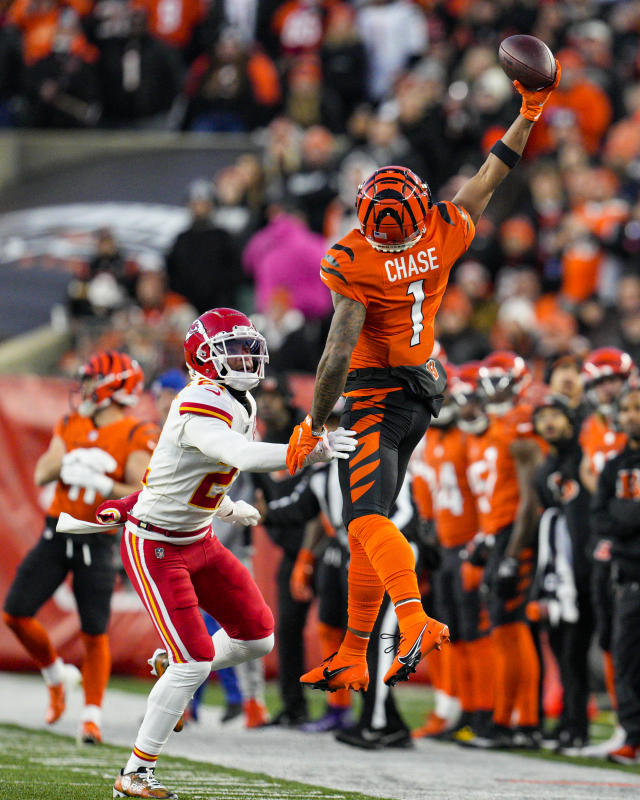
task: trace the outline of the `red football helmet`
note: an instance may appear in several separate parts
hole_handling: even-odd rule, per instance
[[[490,413],[501,414],[512,407],[517,397],[531,381],[532,377],[529,369],[524,359],[511,351],[496,351],[485,358],[478,371],[479,388],[485,399],[487,409]]]
[[[611,376],[619,376],[626,380],[630,377],[635,370],[634,362],[629,354],[615,347],[604,347],[592,351],[582,364],[582,376],[585,388],[589,388],[599,381]]]
[[[186,363],[192,377],[199,375],[225,384],[242,391],[254,388],[264,376],[265,365],[268,361],[268,353],[265,339],[257,330],[249,318],[239,311],[228,308],[216,308],[206,312],[194,321],[187,332],[184,346]],[[228,359],[242,360],[242,368],[232,368]]]
[[[581,374],[588,400],[605,416],[609,416],[613,411],[614,403],[620,388],[616,386],[597,388],[610,378],[619,378],[621,384],[637,373],[635,365],[629,354],[615,347],[604,347],[592,351],[583,363]]]
[[[93,356],[79,369],[82,399],[77,411],[84,416],[89,416],[113,402],[125,406],[132,406],[137,403],[142,392],[144,377],[143,371],[137,362],[125,353],[114,351],[104,351]]]
[[[431,195],[429,187],[413,172],[406,168],[394,165],[379,168],[358,187],[355,205],[362,233],[375,249],[387,252],[398,252],[413,246],[425,232],[427,213],[431,205]]]

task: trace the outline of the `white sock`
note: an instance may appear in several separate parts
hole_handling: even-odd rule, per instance
[[[191,697],[197,689],[209,675],[211,670],[211,662],[189,662],[182,664],[171,664],[154,686],[148,697],[146,712],[136,738],[133,752],[124,769],[125,773],[134,772],[141,767],[155,767],[155,761],[162,750]]]
[[[63,683],[64,679],[64,663],[59,656],[52,664],[41,669],[41,673],[47,686],[59,685]]]
[[[265,656],[274,648],[274,635],[272,634],[262,639],[254,640],[244,640],[232,639],[221,627],[212,637],[215,655],[211,665],[212,670],[216,670],[237,665],[249,660]]]
[[[435,704],[434,705],[434,710],[437,716],[450,722],[456,720],[459,716],[461,712],[461,706],[458,699],[447,694],[441,690],[435,690],[434,695]]]
[[[100,727],[102,719],[102,710],[99,706],[88,704],[90,705],[85,705],[81,713],[81,722],[92,722],[99,727]]]

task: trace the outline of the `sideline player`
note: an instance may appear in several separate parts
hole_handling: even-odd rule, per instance
[[[368,681],[366,654],[368,642],[385,590],[389,593],[399,619],[400,641],[395,658],[384,679],[390,686],[409,677],[423,656],[449,638],[446,626],[428,617],[422,608],[412,548],[389,518],[389,510],[403,481],[409,457],[427,429],[432,415],[437,415],[446,378],[443,367],[430,358],[434,343],[433,323],[454,262],[470,247],[476,224],[494,192],[520,158],[533,125],[560,79],[561,69],[558,63],[555,84],[534,93],[515,83],[523,99],[520,115],[497,143],[478,172],[460,188],[452,202],[432,203],[429,187],[409,169],[393,166],[377,169],[358,189],[356,205],[360,226],[334,245],[321,262],[321,277],[331,290],[335,311],[317,372],[311,413],[292,432],[287,457],[287,466],[293,475],[324,434],[324,424],[342,392],[348,397],[342,421],[358,433],[359,449],[340,469],[350,549],[348,628],[338,653],[300,679],[303,683],[330,691],[341,687],[366,688]]]
[[[159,435],[156,426],[131,417],[127,409],[136,403],[142,390],[143,374],[137,363],[124,353],[109,351],[94,355],[81,369],[81,401],[78,408],[57,423],[49,447],[36,463],[35,482],[40,486],[57,479],[53,501],[48,511],[42,537],[20,565],[5,602],[4,619],[39,667],[49,690],[49,705],[45,719],[48,724],[56,722],[65,711],[65,686],[73,680],[75,668],[62,662],[47,632],[35,615],[71,571],[73,575],[73,590],[81,622],[81,635],[85,651],[82,672],[85,702],[82,718],[81,738],[88,743],[100,743],[101,705],[111,666],[107,629],[110,611],[110,602],[116,576],[115,557],[116,537],[108,530],[88,536],[76,536],[56,532],[57,519],[63,511],[83,520],[93,520],[96,508],[106,497],[120,498],[138,489]]]
[[[483,732],[491,715],[493,696],[493,674],[492,651],[486,615],[483,611],[480,596],[480,571],[463,560],[467,545],[478,532],[475,500],[468,482],[467,434],[457,424],[458,411],[469,391],[476,388],[470,383],[475,377],[476,365],[464,366],[460,369],[447,365],[449,382],[444,404],[438,417],[428,430],[420,453],[413,486],[418,507],[426,514],[430,505],[441,554],[442,562],[432,579],[438,613],[451,628],[452,645],[449,649],[449,669],[462,710],[462,717],[455,726],[459,730],[468,727],[477,733]],[[436,709],[423,727],[413,731],[414,739],[440,735],[452,727],[450,717],[441,712],[448,706],[441,701],[442,695],[436,694]]]
[[[143,487],[131,511],[127,511],[121,549],[123,563],[164,644],[169,664],[151,691],[132,754],[114,783],[114,797],[177,797],[154,777],[157,758],[197,687],[215,670],[266,655],[273,648],[273,617],[248,569],[216,539],[212,529],[213,517],[243,525],[257,524],[260,512],[244,501],[233,502],[226,494],[240,470],[269,471],[285,468],[286,445],[254,441],[256,404],[249,391],[263,378],[268,355],[265,341],[245,315],[233,309],[219,308],[206,312],[192,323],[185,338],[185,359],[193,381],[175,397],[143,482]],[[332,460],[354,450],[356,442],[339,429],[320,440],[306,463]],[[210,613],[222,627],[212,637],[208,633],[198,607]]]
[[[491,748],[522,746],[538,747],[541,739],[539,731],[539,689],[540,665],[532,634],[525,617],[526,602],[534,571],[532,542],[537,531],[538,505],[534,485],[535,470],[541,455],[540,447],[534,436],[531,407],[519,401],[519,397],[531,376],[523,359],[508,351],[497,351],[483,360],[478,371],[478,388],[484,407],[467,439],[469,484],[476,499],[479,533],[469,545],[471,563],[486,563],[484,581],[489,590],[488,600],[494,663],[494,695],[493,724],[484,734],[469,740],[467,744],[474,747]],[[511,724],[514,709],[518,711],[519,730],[514,733]],[[484,549],[485,559],[478,557]]]

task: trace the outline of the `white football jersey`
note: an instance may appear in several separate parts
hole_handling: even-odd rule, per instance
[[[184,426],[191,415],[206,417],[212,426],[237,432],[251,442],[255,437],[256,419],[256,406],[252,396],[247,392],[250,412],[221,384],[201,378],[187,385],[174,399],[143,481],[143,489],[132,511],[132,515],[138,519],[164,529],[179,531],[195,531],[206,527],[212,523],[215,511],[237,476],[237,469],[227,464],[213,461],[198,449],[184,441]],[[176,544],[188,544],[202,537],[204,533],[193,537],[167,538],[158,533],[145,530],[129,522],[132,532],[143,538],[166,541]]]

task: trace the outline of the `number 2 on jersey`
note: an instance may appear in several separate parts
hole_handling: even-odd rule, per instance
[[[218,505],[224,493],[225,488],[231,484],[238,470],[232,467],[229,471],[213,473],[208,473],[201,481],[191,497],[188,504],[203,509],[215,509]]]
[[[407,295],[411,295],[415,298],[411,308],[412,334],[410,345],[412,347],[420,344],[420,335],[424,327],[423,322],[424,317],[422,309],[422,305],[425,298],[423,286],[424,280],[422,279],[411,282],[407,289]]]

